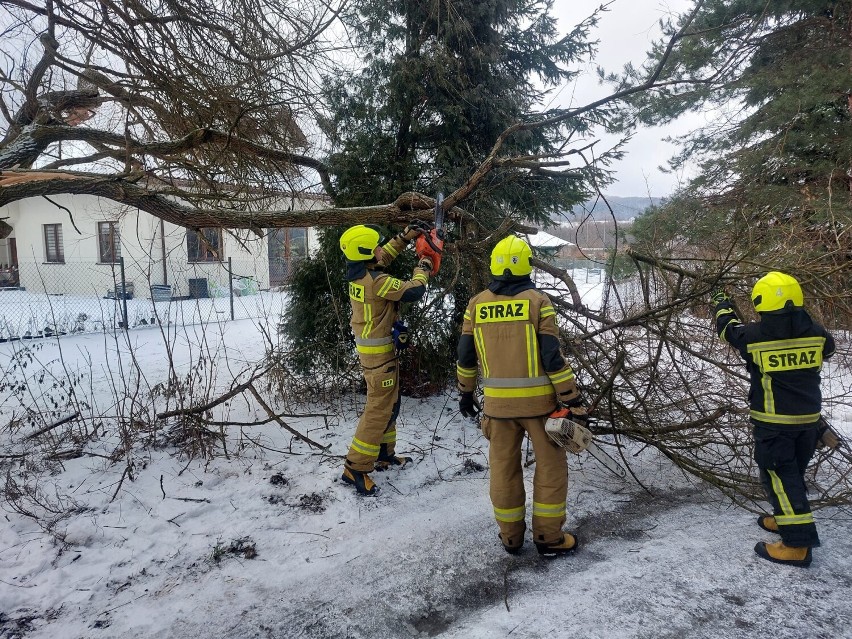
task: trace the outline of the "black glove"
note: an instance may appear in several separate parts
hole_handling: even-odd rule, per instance
[[[480,408],[478,404],[475,400],[472,392],[461,392],[459,396],[459,409],[463,417],[474,418],[479,414]]]
[[[431,273],[433,268],[433,264],[431,260],[427,257],[422,257],[418,263],[417,267]]]
[[[729,295],[723,290],[719,289],[711,295],[711,303],[716,306],[731,299]]]

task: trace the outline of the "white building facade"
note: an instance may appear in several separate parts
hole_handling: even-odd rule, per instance
[[[100,298],[121,295],[138,298],[198,298],[227,296],[231,286],[235,291],[248,293],[272,289],[284,284],[294,263],[307,255],[316,245],[316,232],[312,228],[268,229],[261,238],[249,231],[232,231],[210,228],[199,233],[164,222],[143,211],[93,196],[65,195],[48,198],[28,198],[0,208],[0,216],[15,229],[8,238],[0,241],[0,287],[20,287],[28,291],[60,295],[94,295]],[[302,195],[287,198],[281,209],[305,210],[327,206],[327,201],[318,195]]]

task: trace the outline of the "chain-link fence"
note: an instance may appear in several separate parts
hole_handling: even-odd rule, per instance
[[[4,341],[147,326],[154,324],[176,325],[202,324],[213,321],[255,318],[281,315],[286,307],[287,295],[283,287],[294,265],[290,260],[232,260],[200,263],[134,262],[120,258],[118,262],[108,264],[69,260],[58,263],[21,262],[14,267],[0,268],[0,341]]]
[[[554,258],[546,258],[546,261],[564,270],[577,282],[592,283],[602,282],[606,278],[607,266],[601,262],[587,259],[577,258]]]

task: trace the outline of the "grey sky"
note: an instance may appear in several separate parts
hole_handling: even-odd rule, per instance
[[[573,85],[562,88],[554,100],[553,106],[579,106],[611,93],[609,87],[598,83],[595,69],[598,64],[609,71],[619,70],[627,61],[640,65],[652,41],[660,35],[658,21],[665,16],[685,12],[692,4],[691,0],[614,0],[608,3],[609,11],[604,13],[595,32],[591,34],[591,40],[599,40],[597,59],[587,68],[588,72]],[[699,118],[687,117],[673,125],[640,130],[627,147],[627,156],[614,166],[617,182],[605,190],[608,194],[622,196],[643,196],[664,197],[673,191],[683,176],[674,174],[665,174],[658,170],[675,151],[675,146],[662,141],[665,136],[685,133],[700,124]],[[601,0],[555,0],[552,13],[559,18],[560,32],[565,33],[602,4]]]

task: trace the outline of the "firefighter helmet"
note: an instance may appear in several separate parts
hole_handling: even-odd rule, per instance
[[[373,225],[356,225],[346,230],[340,238],[340,248],[348,260],[357,262],[360,261],[367,261],[373,259],[376,247],[381,243],[382,235],[378,228]]]
[[[491,255],[490,269],[493,276],[500,276],[509,274],[517,276],[529,275],[532,271],[530,260],[532,252],[526,241],[514,235],[510,235],[496,244]]]
[[[756,311],[761,312],[769,312],[783,310],[795,307],[802,307],[804,302],[802,290],[797,280],[791,276],[777,271],[773,271],[759,279],[754,286],[751,297]]]

